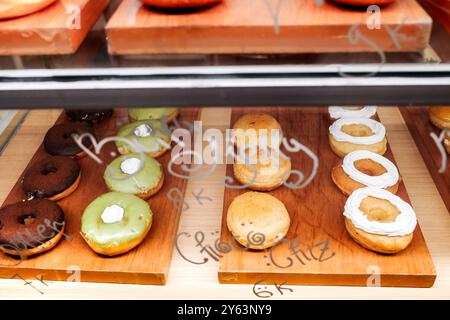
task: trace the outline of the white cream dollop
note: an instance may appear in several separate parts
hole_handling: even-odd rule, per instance
[[[342,167],[345,173],[352,179],[369,187],[386,188],[394,185],[398,182],[399,178],[399,173],[397,167],[388,159],[378,154],[365,150],[358,150],[348,154],[344,157]],[[356,168],[354,163],[359,160],[363,160],[364,159],[369,159],[379,164],[385,168],[386,172],[380,175],[376,176],[371,176],[364,173],[360,171]]]
[[[369,145],[374,144],[380,142],[385,138],[386,132],[384,125],[377,121],[371,119],[365,118],[342,118],[335,121],[329,128],[330,133],[336,141],[347,142],[363,145]],[[353,124],[359,124],[367,126],[371,130],[373,134],[369,136],[365,136],[359,137],[350,135],[342,131],[342,127],[345,125],[350,125]]]
[[[134,174],[140,170],[141,166],[141,160],[136,158],[128,158],[121,163],[120,168],[123,173],[130,175]]]
[[[388,236],[404,236],[412,233],[416,227],[417,221],[413,208],[399,197],[383,189],[369,187],[355,190],[347,200],[343,215],[349,219],[355,227],[369,233]],[[393,222],[386,222],[370,221],[364,213],[360,210],[361,202],[368,197],[372,197],[389,201],[393,205],[400,211],[400,213]]]
[[[144,123],[136,127],[133,132],[135,136],[142,137],[146,137],[151,135],[152,131],[152,129],[149,124]]]
[[[101,215],[101,218],[104,224],[110,224],[122,221],[124,217],[124,210],[123,208],[119,206],[114,204],[114,205],[106,207],[103,211]]]
[[[331,118],[335,119],[344,118],[370,118],[376,114],[377,110],[377,106],[365,106],[361,108],[349,107],[334,106],[330,106],[329,109],[329,113]]]

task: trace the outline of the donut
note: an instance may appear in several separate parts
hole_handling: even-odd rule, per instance
[[[89,133],[94,135],[94,131],[92,127],[85,123],[73,122],[66,122],[54,126],[50,128],[44,138],[44,149],[51,155],[70,156],[76,158],[80,158],[86,155],[84,151],[79,146],[72,135],[80,135],[84,133]],[[92,141],[86,137],[83,141],[84,146],[88,148],[92,147]]]
[[[395,194],[398,190],[400,177],[396,166],[388,159],[378,154],[365,150],[360,150],[349,153],[345,156],[343,160],[338,163],[332,170],[332,180],[336,185],[345,195],[349,195],[355,190],[366,187],[373,187],[385,189]]]
[[[247,188],[258,191],[271,191],[281,186],[289,178],[291,170],[291,163],[290,159],[286,159],[277,152],[267,149],[267,155],[265,150],[259,149],[255,153],[254,157],[252,157],[250,148],[245,149],[245,159],[236,159],[233,166],[234,175],[238,182],[244,185],[249,185]],[[256,176],[253,168],[245,163],[246,158],[251,165],[253,161],[256,169]]]
[[[355,191],[351,194],[346,203],[344,211],[346,229],[351,237],[359,244],[365,248],[379,253],[388,254],[394,254],[406,249],[413,239],[413,232],[417,223],[416,215],[412,207],[407,203],[397,196],[383,189],[367,187]]]
[[[73,121],[84,122],[91,124],[99,123],[100,122],[104,119],[111,117],[113,110],[111,109],[88,109],[86,110],[65,110],[65,113],[69,119]]]
[[[194,8],[198,7],[209,6],[220,2],[223,0],[141,0],[144,4],[155,7],[162,8]]]
[[[376,106],[353,107],[352,107],[329,106],[328,110],[331,119],[337,120],[335,119],[346,118],[372,118],[375,114],[376,116],[377,108]]]
[[[180,111],[176,108],[133,108],[128,110],[128,116],[131,121],[154,120],[159,120],[164,117],[167,117],[167,123],[172,122],[177,116]]]
[[[395,1],[396,0],[333,0],[336,2],[347,5],[360,6],[367,7],[371,5],[386,5],[391,3]]]
[[[137,246],[144,240],[152,225],[152,212],[147,202],[134,195],[118,192],[109,192],[98,197],[87,206],[84,211],[81,220],[81,235],[92,250],[99,254],[109,256],[115,256],[129,251]]]
[[[22,180],[22,189],[29,197],[44,198],[48,198],[49,200],[56,201],[68,196],[78,187],[81,177],[81,171],[80,167],[76,161],[70,157],[56,156],[48,156],[41,160],[40,160],[27,169]]]
[[[234,124],[232,132],[235,143],[238,148],[246,148],[250,146],[261,146],[261,142],[265,141],[268,147],[276,148],[280,146],[282,141],[283,135],[282,129],[280,124],[273,116],[266,114],[247,114],[238,119]]]
[[[51,249],[60,241],[64,233],[65,223],[64,214],[61,208],[55,203],[46,199],[35,199],[27,201],[19,202],[14,204],[8,205],[0,209],[0,250],[5,253],[16,256],[26,257],[42,253]]]
[[[256,250],[263,250],[271,247],[275,245],[285,237],[289,229],[291,221],[289,214],[285,206],[281,201],[269,194],[257,192],[247,192],[236,197],[230,205],[227,211],[227,226],[232,235],[239,243],[248,248]]]
[[[144,121],[139,121],[128,124],[120,128],[117,134],[118,137],[128,139],[131,143],[123,141],[117,141],[115,142],[118,149],[119,153],[124,154],[140,152],[139,148],[144,148],[144,152],[151,157],[158,157],[162,155],[170,149],[171,138],[169,132],[166,132],[159,120],[146,120]]]
[[[441,129],[450,129],[450,107],[445,107],[441,106],[443,107],[432,107],[429,109],[429,113],[430,121],[437,127]]]
[[[0,20],[4,19],[8,19],[15,18],[31,14],[41,10],[49,6],[57,0],[2,0],[0,3]]]
[[[107,167],[104,174],[104,180],[106,184],[111,191],[115,191],[133,194],[143,199],[147,199],[156,194],[163,187],[164,176],[162,166],[158,161],[143,154],[141,155],[137,153],[133,153],[121,156],[112,161]]]
[[[350,152],[360,150],[367,150],[382,155],[386,152],[387,148],[386,129],[380,122],[366,118],[342,118],[335,121],[329,128],[329,138],[330,146],[334,153],[340,157],[343,157]]]

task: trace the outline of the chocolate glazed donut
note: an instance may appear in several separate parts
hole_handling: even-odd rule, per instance
[[[0,250],[9,254],[23,256],[28,256],[40,253],[49,250],[55,246],[62,237],[64,230],[65,223],[64,214],[61,208],[55,203],[46,199],[36,199],[28,201],[20,202],[0,208]]]
[[[102,121],[103,119],[108,118],[112,115],[113,111],[112,109],[89,109],[87,110],[65,110],[66,115],[73,121],[86,122],[90,124],[98,123]]]
[[[73,122],[67,122],[56,125],[49,129],[44,139],[44,147],[47,152],[52,155],[70,156],[79,158],[85,155],[84,151],[77,144],[72,135],[75,134],[80,135],[84,133],[89,133],[94,134],[94,131],[92,127],[85,123]],[[87,148],[91,147],[92,143],[90,139],[84,139],[83,143]]]
[[[34,164],[26,171],[22,181],[22,189],[29,197],[46,198],[55,201],[67,196],[77,188],[80,176],[80,167],[76,160],[69,157],[57,156],[49,156]]]

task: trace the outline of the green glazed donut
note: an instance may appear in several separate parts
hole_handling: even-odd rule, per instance
[[[111,192],[102,195],[97,198],[86,207],[81,219],[81,234],[92,250],[102,255],[113,256],[124,253],[134,248],[142,242],[150,229],[152,224],[152,212],[147,202],[133,195],[119,192]],[[102,215],[107,208],[115,205],[123,209],[123,218],[119,221],[115,222],[105,223]]]
[[[128,124],[120,128],[117,134],[118,137],[129,139],[133,143],[138,143],[145,148],[145,153],[152,157],[157,157],[166,152],[169,148],[157,142],[157,138],[158,138],[170,145],[171,139],[170,135],[166,134],[162,125],[158,120],[146,120],[142,121],[139,121]],[[124,154],[135,152],[141,152],[132,145],[123,141],[115,141],[119,153]],[[148,126],[152,132],[147,136],[139,136],[135,134],[135,130],[144,126]]]
[[[143,199],[147,199],[159,191],[163,184],[163,179],[164,179],[162,167],[158,161],[143,154],[135,153],[130,153],[132,154],[123,155],[112,161],[107,167],[104,173],[104,181],[110,190],[126,193],[134,194]]]
[[[144,120],[158,120],[165,116],[167,117],[167,122],[171,121],[177,116],[178,112],[178,108],[136,108],[132,109],[128,109],[128,114],[130,118],[135,121]]]

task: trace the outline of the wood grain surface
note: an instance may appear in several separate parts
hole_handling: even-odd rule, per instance
[[[82,172],[80,185],[70,196],[58,202],[66,215],[66,226],[65,233],[69,238],[62,240],[53,250],[23,261],[14,258],[4,254],[0,254],[0,278],[12,278],[17,274],[26,279],[42,276],[46,279],[53,280],[69,280],[76,275],[79,281],[88,282],[104,282],[146,284],[165,284],[167,280],[181,208],[169,199],[169,189],[178,188],[182,194],[186,186],[186,180],[177,178],[171,175],[165,170],[165,179],[163,188],[153,197],[148,200],[153,213],[153,225],[146,239],[136,248],[122,255],[114,257],[103,257],[93,252],[80,235],[81,216],[85,207],[97,197],[109,191],[103,180],[103,173],[107,164],[114,159],[114,154],[119,154],[113,142],[109,142],[101,149],[99,157],[104,163],[99,164],[89,157],[82,158],[79,162]],[[115,135],[119,127],[128,122],[127,110],[121,109],[116,109],[112,117],[95,126],[96,135],[99,139]],[[22,191],[20,180],[22,173],[6,199],[3,205],[14,203],[26,199],[26,194]],[[180,121],[186,120],[191,122],[198,118],[198,109],[183,109],[179,117]],[[41,144],[30,162],[30,165],[47,155]],[[170,152],[166,152],[163,156],[158,159],[165,169],[170,159]],[[69,121],[63,113],[56,122]]]
[[[40,11],[27,16],[12,19],[0,20],[0,55],[41,55],[72,54],[76,51],[103,11],[109,4],[111,0],[60,0]]]
[[[245,250],[237,245],[220,260],[219,281],[223,283],[254,283],[263,280],[279,283],[286,281],[291,284],[369,286],[375,281],[374,275],[380,275],[380,286],[415,287],[432,287],[436,277],[433,262],[419,226],[414,230],[414,239],[407,249],[395,255],[386,255],[378,254],[363,248],[353,241],[346,231],[342,214],[347,197],[340,192],[331,180],[331,169],[341,160],[330,149],[328,141],[328,127],[332,123],[325,108],[290,109],[285,108],[232,110],[231,127],[236,120],[244,114],[262,112],[273,115],[281,124],[284,135],[288,138],[294,138],[308,147],[319,157],[320,165],[316,176],[310,185],[303,189],[294,190],[283,186],[269,193],[284,203],[291,217],[291,226],[285,240],[271,250],[261,251]],[[233,238],[226,225],[227,208],[235,197],[250,190],[240,190],[225,188],[221,238],[222,243],[234,244]],[[292,159],[292,167],[303,172],[307,177],[311,172],[312,160],[303,153],[287,153]],[[410,203],[403,181],[399,187],[398,196]],[[395,163],[390,147],[385,156]],[[233,177],[232,165],[228,165],[227,175]]]
[[[109,51],[114,54],[128,55],[137,54],[166,54],[193,53],[197,54],[281,53],[326,52],[372,52],[380,49],[384,51],[420,51],[426,47],[430,36],[432,20],[415,0],[402,0],[382,8],[380,18],[381,28],[369,30],[365,24],[370,15],[366,11],[342,6],[327,0],[321,6],[310,0],[280,0],[280,10],[276,11],[278,1],[266,0],[245,1],[239,0],[227,0],[220,4],[203,10],[176,14],[158,11],[141,5],[139,0],[124,0],[107,24]],[[401,30],[402,36],[394,40],[388,32],[396,29]],[[362,37],[358,36],[359,32],[379,47],[370,45]]]
[[[429,171],[450,214],[450,161],[447,162],[447,166],[445,172],[439,174],[439,169],[441,165],[442,158],[435,143],[429,134],[433,132],[439,137],[441,130],[433,125],[429,120],[428,109],[427,107],[405,107],[401,109],[401,111],[403,117]]]

